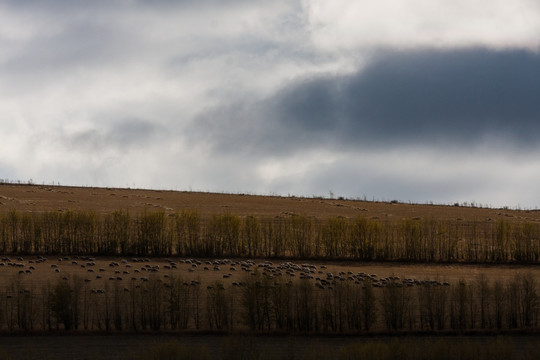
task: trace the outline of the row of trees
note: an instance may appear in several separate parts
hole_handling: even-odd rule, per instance
[[[143,282],[133,281],[127,286],[118,281],[105,282],[104,288],[96,289],[75,275],[69,280],[59,279],[57,283],[40,287],[14,279],[11,285],[0,289],[0,328],[8,331],[65,329],[70,330],[136,331],[153,330],[250,330],[260,332],[309,333],[351,333],[400,330],[425,331],[480,329],[529,329],[538,327],[540,306],[537,285],[531,274],[520,274],[505,282],[498,280],[493,282],[482,276],[473,281],[463,281],[447,286],[435,285],[407,286],[397,280],[390,281],[385,287],[374,287],[368,279],[361,285],[350,280],[339,282],[332,288],[319,289],[309,280],[291,281],[271,279],[256,271],[253,275],[247,275],[243,286],[225,286],[220,280],[204,287],[198,281],[186,282],[179,278],[169,278],[165,281],[155,277]]]
[[[540,225],[535,223],[518,223],[482,221],[448,221],[424,219],[409,219],[390,222],[362,217],[351,219],[337,217],[322,221],[316,218],[298,215],[284,217],[262,218],[252,216],[242,217],[230,214],[217,214],[204,219],[194,210],[168,215],[161,211],[131,215],[124,210],[106,214],[76,211],[34,213],[21,213],[11,211],[0,213],[0,254],[58,254],[213,257],[277,257],[393,261],[438,262],[459,261],[483,263],[538,263],[540,259]]]

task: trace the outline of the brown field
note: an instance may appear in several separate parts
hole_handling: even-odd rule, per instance
[[[160,209],[170,213],[185,210],[196,210],[203,216],[224,213],[239,215],[274,216],[285,214],[301,214],[322,219],[336,216],[351,217],[364,216],[368,217],[398,219],[415,217],[436,219],[491,220],[503,219],[508,222],[540,222],[540,211],[499,209],[459,206],[427,205],[330,199],[243,195],[153,190],[33,185],[0,184],[0,211],[38,212],[56,210],[91,210],[103,213],[124,209],[136,214],[148,210]],[[465,265],[337,262],[321,262],[315,265],[327,264],[329,272],[337,273],[343,271],[374,273],[381,277],[396,275],[418,279],[435,278],[451,281],[462,279],[470,280],[484,273],[491,279],[507,279],[519,272],[532,272],[535,276],[540,276],[540,268],[536,266],[502,265]],[[30,275],[23,275],[21,279],[33,279],[39,283],[74,274],[91,279],[93,283],[100,284],[95,278],[99,268],[104,268],[103,279],[107,279],[113,269],[106,265],[114,259],[96,259],[95,273],[91,273],[70,261],[59,262],[51,256],[47,263],[33,265],[37,269]],[[225,265],[221,271],[203,271],[204,264],[192,272],[187,272],[189,265],[181,264],[175,272],[186,280],[201,279],[206,283],[220,279],[226,282],[240,281],[240,270],[228,279],[223,279],[224,273],[231,273]],[[5,266],[0,269],[0,282],[4,283],[17,274],[20,269]],[[58,264],[61,273],[56,273],[50,267],[53,262]],[[166,259],[152,259],[152,263],[164,264]],[[30,265],[25,261],[26,269]]]
[[[287,214],[300,214],[324,219],[337,216],[352,218],[360,216],[382,219],[424,218],[442,220],[460,220],[494,221],[502,219],[509,222],[540,222],[540,210],[516,210],[458,206],[413,204],[337,199],[266,196],[154,190],[53,186],[0,184],[0,211],[13,210],[24,212],[38,212],[54,210],[91,210],[103,213],[124,209],[134,214],[140,213],[146,210],[162,210],[169,213],[185,210],[197,210],[201,216],[228,213],[241,216],[251,215],[272,217]]]
[[[111,282],[110,277],[121,278],[120,283],[126,284],[132,281],[142,282],[141,277],[153,277],[160,278],[164,281],[171,277],[180,278],[189,283],[194,280],[200,281],[203,286],[219,280],[229,287],[234,282],[242,282],[249,274],[240,270],[238,262],[246,260],[222,259],[197,259],[202,263],[195,268],[190,263],[182,263],[185,259],[173,258],[167,259],[177,263],[177,269],[163,269],[169,262],[165,259],[152,258],[142,262],[133,262],[131,258],[94,258],[94,266],[87,266],[88,261],[67,257],[48,257],[47,261],[40,263],[35,263],[36,257],[24,257],[20,262],[13,255],[10,260],[23,266],[19,267],[7,266],[7,262],[0,262],[0,285],[7,285],[13,280],[25,284],[43,285],[48,282],[53,283],[59,279],[70,278],[76,275],[88,281],[90,287],[102,288],[105,282]],[[438,264],[380,263],[369,263],[339,261],[333,262],[312,261],[305,262],[282,260],[274,260],[272,265],[277,266],[282,263],[290,263],[300,266],[304,264],[315,265],[318,269],[312,276],[323,278],[329,273],[336,275],[342,272],[357,274],[362,272],[367,274],[374,275],[379,279],[393,275],[418,280],[435,280],[455,282],[461,279],[468,281],[475,280],[482,274],[493,280],[498,279],[504,281],[511,279],[517,274],[528,272],[532,273],[536,278],[540,278],[540,266],[504,265],[472,265]],[[281,271],[281,277],[297,281],[300,272],[296,270],[295,277],[288,277],[285,271]],[[220,261],[226,260],[231,262],[219,265],[220,270],[214,270],[214,264],[215,260]],[[147,272],[145,266],[160,266],[159,272]],[[256,269],[258,264],[267,263],[267,260],[254,259]],[[35,268],[29,273],[19,273],[31,267]],[[120,265],[116,267],[109,266],[112,261]],[[327,268],[321,268],[322,264]]]
[[[296,214],[315,217],[322,220],[340,216],[347,218],[363,217],[391,221],[413,218],[458,221],[478,221],[485,222],[503,220],[509,223],[540,223],[540,211],[457,206],[428,205],[336,199],[241,195],[151,190],[1,184],[0,189],[0,211],[36,212],[75,210],[80,211],[94,211],[104,214],[126,209],[131,214],[160,210],[166,213],[176,213],[185,210],[195,210],[203,217],[227,213],[242,217],[250,215],[262,217],[270,217]],[[164,282],[171,278],[180,278],[187,283],[199,280],[204,289],[216,281],[222,281],[226,288],[233,287],[233,283],[244,282],[250,274],[242,271],[237,263],[248,259],[231,259],[214,271],[214,261],[223,259],[196,259],[201,262],[195,268],[183,258],[151,258],[139,263],[132,258],[97,257],[93,260],[77,258],[70,253],[56,256],[47,255],[47,261],[38,263],[35,255],[21,257],[11,255],[0,266],[0,288],[16,282],[23,287],[39,288],[48,283],[53,285],[58,281],[71,281],[75,275],[86,280],[87,289],[101,289],[114,282],[126,288],[131,284],[144,282],[143,277],[152,277]],[[113,337],[97,335],[72,337],[51,336],[0,337],[0,358],[86,358],[130,358],[129,351],[161,342],[173,340],[213,351],[221,339],[212,335],[182,336],[138,336],[117,334]],[[540,267],[535,265],[489,265],[390,263],[344,261],[286,260],[272,259],[274,267],[287,261],[299,265],[307,263],[316,267],[315,277],[325,277],[327,273],[374,274],[378,280],[392,275],[417,280],[436,280],[453,284],[461,280],[473,282],[484,274],[491,283],[497,280],[509,281],[519,274],[530,273],[536,279],[540,278]],[[317,340],[307,337],[295,342],[297,353],[303,353],[315,343],[322,344],[330,348],[338,348],[357,339],[344,337],[335,337]],[[290,339],[266,337],[258,343],[260,347],[270,347],[280,354],[290,352]],[[532,337],[525,340],[514,338],[530,347],[538,346],[538,338]],[[159,271],[150,274],[145,269],[159,264]],[[298,280],[298,272],[293,278],[283,272],[279,276],[294,281]],[[165,269],[170,260],[178,264],[176,269]],[[255,265],[266,262],[266,259],[252,259]],[[110,262],[117,262],[120,266],[110,267]],[[8,266],[9,261],[23,266]],[[79,351],[83,348],[87,349],[86,354]]]

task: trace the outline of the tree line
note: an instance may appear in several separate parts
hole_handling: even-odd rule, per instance
[[[291,281],[284,279],[272,279],[257,271],[245,278],[241,286],[225,286],[220,280],[206,286],[195,280],[188,282],[172,275],[164,280],[156,276],[140,281],[125,282],[113,281],[105,282],[103,288],[97,289],[90,283],[77,276],[41,285],[16,278],[9,284],[0,288],[0,330],[12,332],[19,331],[85,330],[90,331],[178,331],[186,330],[241,331],[249,330],[260,333],[319,333],[323,334],[364,333],[387,331],[420,331],[424,332],[477,330],[532,329],[538,328],[540,306],[536,281],[530,273],[519,274],[504,282],[500,280],[490,281],[484,276],[468,281],[462,280],[447,286],[427,282],[420,286],[408,286],[394,278],[383,287],[374,287],[368,278],[361,285],[349,280],[339,282],[331,288],[321,289],[308,280]]]
[[[324,220],[302,215],[269,217],[241,216],[226,213],[203,217],[196,212],[187,210],[169,215],[162,211],[153,211],[132,215],[126,211],[119,210],[111,213],[101,214],[91,211],[54,211],[39,213],[9,211],[0,213],[0,254],[67,254],[123,256],[247,257],[266,258],[345,259],[369,261],[460,262],[483,263],[538,263],[540,259],[540,225],[535,223],[512,223],[505,221],[466,221],[456,220],[410,219],[387,221],[363,217],[350,218],[336,217]]]

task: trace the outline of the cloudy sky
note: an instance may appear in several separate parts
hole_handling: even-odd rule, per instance
[[[0,178],[70,185],[112,186],[263,194],[325,196],[442,203],[473,202],[486,205],[537,208],[540,204],[540,3],[536,0],[359,0],[229,0],[93,0],[0,0]]]

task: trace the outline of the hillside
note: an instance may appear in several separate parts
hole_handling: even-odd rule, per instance
[[[3,184],[0,187],[0,211],[16,210],[23,212],[40,212],[54,210],[93,210],[100,213],[108,213],[116,210],[123,209],[135,214],[150,210],[162,210],[169,213],[185,210],[197,210],[201,216],[226,213],[244,216],[248,215],[272,217],[293,214],[300,214],[324,219],[337,216],[352,218],[360,216],[385,220],[399,220],[405,218],[422,218],[444,220],[457,220],[496,221],[502,219],[509,222],[540,222],[540,211],[532,210],[517,210],[438,205],[429,205],[315,198],[246,195],[158,190],[55,186]]]

